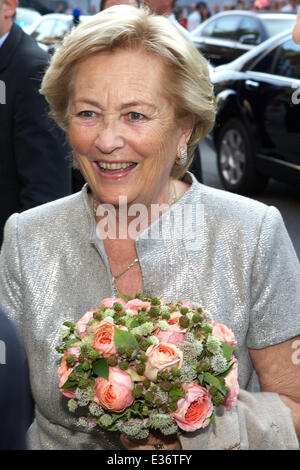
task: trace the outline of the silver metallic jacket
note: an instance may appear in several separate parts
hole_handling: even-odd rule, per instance
[[[298,448],[298,442],[289,410],[275,393],[252,393],[254,372],[247,348],[263,348],[286,340],[300,334],[300,270],[298,260],[280,215],[276,209],[251,200],[199,184],[189,172],[184,178],[192,184],[183,196],[155,222],[136,238],[135,243],[143,278],[144,292],[163,296],[166,301],[180,299],[198,301],[219,322],[224,323],[234,331],[238,344],[236,355],[239,362],[239,381],[241,389],[237,407],[228,412],[218,408],[216,433],[211,426],[193,433],[181,433],[182,449],[267,448]],[[29,364],[32,391],[36,404],[36,418],[29,432],[29,446],[34,449],[122,449],[117,433],[85,432],[77,427],[76,417],[67,410],[67,398],[62,396],[58,388],[59,378],[57,371],[61,357],[54,348],[60,341],[59,332],[61,324],[67,320],[75,322],[87,311],[100,305],[101,299],[112,296],[111,274],[103,243],[97,236],[96,225],[89,203],[86,184],[81,192],[12,216],[7,222],[0,260],[0,303],[8,315],[17,325],[22,336]]]

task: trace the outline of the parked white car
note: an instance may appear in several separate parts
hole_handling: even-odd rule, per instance
[[[16,11],[16,15],[15,22],[19,26],[27,33],[28,33],[30,28],[35,22],[41,18],[41,14],[40,13],[36,11],[31,9],[18,7]]]
[[[55,13],[51,14],[47,14],[42,16],[34,23],[29,27],[27,32],[38,44],[41,48],[52,54],[55,50],[62,42],[64,37],[69,34],[74,26],[74,20],[72,15],[63,14],[59,13]],[[86,21],[92,17],[83,15],[80,18],[80,22]]]

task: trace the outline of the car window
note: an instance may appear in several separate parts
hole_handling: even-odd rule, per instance
[[[52,32],[52,37],[53,43],[61,43],[65,35],[69,33],[71,29],[70,21],[59,20],[58,19]]]
[[[238,29],[240,21],[240,17],[239,15],[235,15],[229,16],[229,15],[221,18],[215,21],[214,30],[212,34],[213,37],[231,40],[237,40],[238,38]]]
[[[285,30],[293,28],[295,21],[294,19],[288,18],[276,18],[266,19],[262,18],[262,21],[267,33],[268,37],[271,37]]]
[[[39,24],[36,29],[32,32],[31,37],[36,40],[36,41],[41,42],[47,45],[52,44],[52,31],[56,21],[55,19],[49,19],[51,18],[47,19],[46,19]]]
[[[258,22],[254,18],[250,18],[244,17],[246,18],[243,18],[239,27],[239,40],[245,36],[250,35],[250,34],[255,36],[256,41],[259,42],[260,36],[260,31]]]
[[[210,21],[202,31],[202,35],[208,37],[213,35],[213,33],[216,21]]]
[[[278,48],[278,52],[276,56],[276,62],[274,65],[274,69],[273,74],[279,75],[296,79],[300,79],[300,44],[295,44],[292,39],[285,42]]]

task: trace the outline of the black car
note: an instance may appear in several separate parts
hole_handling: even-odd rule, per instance
[[[240,56],[265,40],[285,30],[291,29],[295,23],[296,15],[292,14],[272,12],[256,12],[238,10],[234,11],[229,11],[220,13],[207,20],[190,33],[192,42],[212,65],[216,66],[228,63]]]
[[[218,67],[210,75],[214,84],[217,103],[217,115],[213,133],[213,137],[217,153],[218,168],[221,181],[226,189],[241,194],[253,194],[264,189],[269,177],[300,186],[300,45],[293,42],[291,30],[271,38],[231,63]]]

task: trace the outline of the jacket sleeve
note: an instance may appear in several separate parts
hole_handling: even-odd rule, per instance
[[[48,115],[49,111],[48,105],[44,97],[38,92],[47,61],[34,60],[30,68],[26,73],[15,99],[14,122],[14,150],[18,177],[20,185],[20,206],[22,211],[30,208],[71,194],[71,163],[68,155],[69,149],[62,133]]]

